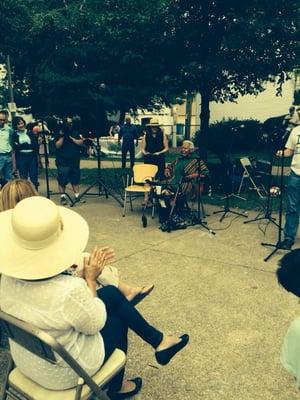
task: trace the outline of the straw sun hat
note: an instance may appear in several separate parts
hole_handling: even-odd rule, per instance
[[[6,211],[0,213],[0,273],[15,278],[34,280],[48,278],[57,275],[72,265],[79,256],[84,250],[86,246],[89,234],[89,230],[87,222],[77,213],[63,207],[56,206],[51,200],[38,196],[27,198],[18,203],[14,209]]]
[[[159,122],[158,118],[154,117],[152,117],[149,122],[149,123],[145,125],[147,126],[158,126],[160,125]]]

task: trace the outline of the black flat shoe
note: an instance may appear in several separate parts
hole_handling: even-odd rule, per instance
[[[151,293],[154,288],[154,284],[152,285],[151,285],[147,291],[138,293],[130,302],[133,306],[135,306],[141,302],[143,300]],[[142,290],[146,288],[144,287],[143,287]]]
[[[159,364],[164,365],[168,364],[175,354],[181,350],[186,346],[189,341],[189,335],[185,334],[180,337],[181,341],[177,343],[172,346],[160,351],[156,351],[155,354],[156,359]]]
[[[132,391],[120,393],[116,393],[108,391],[108,395],[111,400],[122,400],[130,398],[134,396],[141,390],[142,384],[142,378],[138,377],[130,380],[130,381],[134,383],[135,383],[135,387]]]

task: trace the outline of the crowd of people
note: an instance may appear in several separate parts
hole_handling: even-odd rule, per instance
[[[0,168],[5,182],[16,178],[29,179],[37,191],[39,187],[38,176],[38,170],[42,165],[42,154],[49,151],[49,138],[51,137],[55,150],[55,162],[57,170],[56,176],[61,205],[68,205],[70,197],[66,193],[67,184],[71,184],[74,195],[74,202],[86,202],[80,195],[80,177],[81,173],[80,162],[84,145],[90,146],[90,139],[86,139],[78,129],[72,117],[66,117],[55,132],[50,133],[45,122],[38,121],[27,125],[24,119],[19,116],[13,118],[10,126],[8,122],[8,113],[0,111]],[[155,164],[159,169],[154,179],[162,182],[172,181],[173,186],[179,184],[178,177],[187,175],[189,171],[179,167],[183,165],[182,158],[190,162],[194,146],[192,142],[185,142],[180,156],[174,164],[166,169],[165,156],[168,151],[168,139],[157,118],[151,118],[143,129],[144,135],[140,138],[140,130],[137,125],[133,124],[130,117],[126,117],[124,124],[120,127],[117,123],[113,123],[109,131],[109,136],[115,138],[121,146],[121,167],[125,169],[128,152],[130,157],[130,168],[132,169],[135,163],[135,149],[141,139],[141,149],[145,164]],[[182,188],[181,194],[188,192],[187,187],[192,185],[186,183]],[[146,194],[143,205],[147,206],[149,198]],[[182,203],[180,200],[183,196],[178,196],[178,204]],[[176,213],[180,213],[180,207],[176,207]],[[163,223],[165,217],[161,217],[159,222]],[[196,163],[190,170],[195,170]],[[166,215],[166,210],[163,210],[162,214]],[[184,151],[186,145],[189,151]],[[166,209],[170,212],[170,205]],[[176,179],[172,178],[174,172]]]
[[[118,270],[110,264],[115,256],[113,248],[96,246],[91,253],[84,252],[88,242],[89,230],[87,222],[77,213],[67,208],[59,206],[38,194],[38,160],[40,141],[38,133],[45,128],[36,124],[28,128],[22,116],[14,118],[10,127],[7,113],[0,111],[0,169],[6,182],[0,192],[0,240],[6,251],[0,252],[0,271],[1,309],[9,314],[40,327],[54,336],[91,375],[97,372],[117,347],[127,353],[129,328],[153,348],[157,364],[165,365],[188,344],[189,337],[186,333],[179,337],[167,335],[148,322],[136,308],[137,304],[151,294],[154,284],[133,286],[120,279]],[[194,177],[199,191],[199,177],[204,178],[210,175],[207,166],[196,154],[193,142],[187,140],[183,142],[180,153],[171,164],[165,165],[165,155],[169,149],[166,135],[156,119],[151,119],[142,140],[142,151],[145,163],[157,165],[158,171],[155,179],[166,184],[165,209],[162,218],[163,222],[168,218],[171,210],[180,215],[187,198],[195,189]],[[287,193],[287,206],[283,240],[278,247],[288,250],[293,246],[299,223],[300,185],[300,108],[292,110],[283,122],[288,132],[288,138],[284,150],[277,151],[277,157],[292,157],[292,161]],[[83,144],[83,138],[74,127],[70,116],[55,134],[57,177],[62,205],[65,205],[65,186],[70,182],[73,188],[75,197],[79,196],[80,166],[80,148]],[[62,360],[53,365],[40,359],[11,340],[10,345],[13,360],[22,373],[42,386],[54,390],[62,390],[76,386],[78,378]],[[281,358],[283,366],[293,375],[300,387],[299,361],[300,357],[300,321],[298,317],[290,326],[284,339]],[[300,250],[296,249],[285,255],[280,262],[277,272],[278,282],[289,292],[300,298]],[[110,381],[108,393],[111,400],[129,399],[140,391],[142,384],[142,377],[124,380],[124,368]],[[130,167],[134,166],[134,148],[138,137],[136,129],[128,117],[124,125],[113,133],[122,144],[122,167],[125,168],[128,151],[130,155]],[[17,169],[21,179],[13,179]],[[176,205],[172,204],[176,191]]]

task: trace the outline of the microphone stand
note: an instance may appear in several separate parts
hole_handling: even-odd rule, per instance
[[[49,200],[50,199],[50,195],[54,195],[61,194],[58,192],[53,192],[50,190],[49,179],[49,156],[46,137],[46,132],[43,119],[42,121],[41,119],[42,131],[41,130],[42,138],[42,142],[44,151],[45,165],[45,170],[46,190],[46,196]],[[74,202],[68,193],[64,193],[68,198],[71,208],[74,204]]]
[[[282,223],[283,203],[283,182],[284,162],[284,155],[283,157],[285,147],[285,143],[284,138],[286,134],[282,137],[283,144],[282,149],[281,165],[280,186],[279,184],[280,190],[280,194],[279,213],[278,234],[278,238],[276,243],[275,244],[267,243],[262,242],[261,245],[263,246],[274,247],[274,249],[268,256],[263,259],[266,263],[279,249],[283,250],[287,250],[288,249],[283,249],[280,247],[282,236]]]
[[[221,213],[222,214],[220,219],[219,222],[222,222],[225,217],[229,213],[246,218],[248,218],[248,216],[243,213],[240,213],[236,211],[232,211],[229,204],[230,202],[230,198],[232,197],[236,197],[245,200],[245,199],[240,196],[234,194],[233,191],[233,182],[230,176],[230,172],[229,170],[230,166],[230,162],[228,161],[227,160],[226,171],[226,175],[231,187],[231,191],[227,186],[225,198],[225,203],[223,209],[218,211],[213,212],[213,214],[217,214]]]
[[[273,140],[272,143],[270,155],[270,168],[268,178],[268,193],[266,207],[264,216],[260,216],[260,212],[254,219],[248,220],[243,222],[244,224],[265,220],[269,221],[278,227],[279,227],[278,223],[276,222],[276,218],[272,217],[271,197],[271,193],[270,191],[272,183],[272,171],[274,156],[273,158],[274,147]]]
[[[81,200],[83,196],[87,195],[94,196],[100,196],[105,195],[106,198],[108,198],[108,195],[112,196],[116,202],[118,202],[121,207],[123,207],[123,203],[122,202],[107,186],[104,182],[101,175],[101,156],[100,158],[101,148],[98,134],[96,137],[96,144],[95,149],[96,147],[97,165],[97,177],[95,181],[78,196],[74,202],[74,204],[75,204]],[[94,192],[89,193],[91,192],[89,191],[96,186],[98,190],[96,193]]]
[[[233,167],[233,164],[230,155],[232,151],[234,138],[236,133],[237,133],[237,128],[233,128],[230,142],[229,147],[229,151],[227,152],[226,161],[226,166],[225,164],[226,170],[227,185],[225,197],[221,199],[225,199],[225,203],[222,210],[217,211],[213,212],[213,214],[217,214],[221,213],[222,214],[220,219],[219,222],[222,222],[225,217],[229,213],[246,218],[248,218],[248,216],[243,213],[240,213],[236,211],[232,211],[230,208],[229,204],[230,202],[230,198],[234,197],[238,198],[242,200],[246,200],[246,199],[234,193],[234,186],[233,179],[230,175],[230,167],[231,163]]]
[[[46,189],[46,196],[49,200],[50,199],[50,195],[49,178],[49,158],[47,145],[45,129],[43,120],[41,120],[42,130],[41,132],[42,136],[42,142],[44,151],[45,165],[45,171]]]
[[[197,217],[193,216],[191,225],[199,225],[208,231],[213,235],[217,234],[211,229],[207,226],[207,222],[202,220],[202,214],[205,218],[205,213],[204,213],[202,200],[201,187],[201,169],[200,160],[201,162],[199,151],[198,149],[197,162],[197,167],[198,175],[196,179],[196,183],[197,203],[197,212],[196,216]]]

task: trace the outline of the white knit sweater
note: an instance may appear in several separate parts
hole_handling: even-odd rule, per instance
[[[0,290],[0,306],[2,310],[18,318],[31,323],[46,331],[57,339],[71,354],[89,374],[94,374],[102,365],[104,358],[104,347],[103,340],[99,332],[106,323],[106,311],[104,303],[99,299],[93,296],[85,281],[81,278],[65,275],[60,275],[50,279],[37,282],[20,280],[2,276]],[[53,365],[43,360],[11,341],[11,350],[14,361],[22,373],[46,388],[60,390],[76,386],[78,378],[60,358],[57,364]]]

